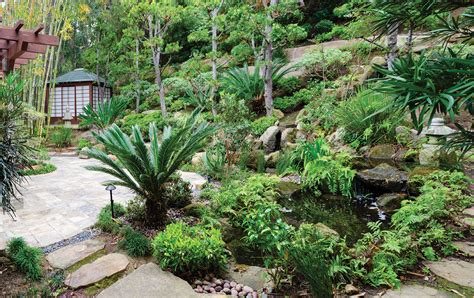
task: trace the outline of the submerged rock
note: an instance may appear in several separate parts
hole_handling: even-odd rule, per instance
[[[401,202],[405,199],[407,198],[407,194],[403,193],[387,193],[377,198],[377,205],[386,212],[390,213],[394,213],[393,212],[401,207]]]
[[[338,232],[334,230],[322,223],[318,223],[314,225],[316,229],[320,231],[324,236],[329,237],[339,237],[339,233]]]
[[[359,181],[373,192],[378,194],[383,193],[392,192],[402,192],[407,188],[408,175],[406,172],[398,170],[398,169],[385,163],[382,163],[374,168],[358,172],[356,176]]]

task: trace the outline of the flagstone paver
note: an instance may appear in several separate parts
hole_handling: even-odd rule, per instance
[[[0,250],[5,248],[6,242],[13,237],[22,237],[33,246],[43,247],[73,236],[92,226],[95,222],[100,209],[109,203],[109,195],[102,183],[112,178],[105,174],[86,170],[84,166],[97,164],[99,162],[91,159],[85,160],[70,156],[53,156],[51,162],[57,166],[57,170],[48,174],[32,176],[22,191],[23,202],[14,202],[17,209],[15,222],[8,214],[0,213]],[[130,191],[122,187],[118,187],[114,192],[114,201],[123,203],[134,196]]]
[[[164,297],[189,298],[200,297],[187,282],[169,272],[164,271],[157,265],[153,263],[149,263],[141,266],[132,273],[121,279],[108,288],[101,292],[98,296],[100,298],[105,298],[109,297],[114,298],[143,297]]]
[[[412,285],[404,284],[398,289],[392,289],[387,291],[382,297],[385,298],[409,298],[413,297],[426,298],[435,297],[440,298],[444,298],[455,297],[449,293],[445,291],[430,287],[422,285]]]
[[[444,259],[434,262],[426,262],[425,265],[436,275],[449,281],[464,287],[474,288],[474,263],[470,263],[462,260],[456,259]]]
[[[106,255],[100,258],[89,264],[84,265],[77,270],[69,274],[65,280],[66,285],[72,288],[78,288],[93,284],[103,279],[114,275],[125,270],[129,263],[128,259],[125,255],[118,253],[111,253],[113,254]]]
[[[49,263],[53,268],[66,269],[78,262],[103,249],[105,246],[104,242],[96,239],[90,239],[73,245],[64,247],[47,255],[46,258]]]
[[[463,253],[469,257],[474,257],[474,242],[466,241],[457,241],[452,244],[457,248]],[[474,272],[473,273],[474,275]]]

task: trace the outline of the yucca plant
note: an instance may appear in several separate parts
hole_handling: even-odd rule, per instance
[[[131,138],[123,132],[115,123],[101,134],[95,134],[97,141],[105,146],[107,150],[117,158],[115,161],[102,151],[95,149],[88,149],[87,156],[102,161],[103,165],[90,166],[86,169],[111,174],[116,180],[107,181],[106,183],[125,187],[130,189],[145,200],[146,212],[146,222],[151,226],[163,225],[167,220],[167,201],[164,195],[166,183],[184,161],[191,159],[193,155],[204,147],[206,138],[214,133],[214,127],[205,122],[199,121],[199,110],[196,110],[189,118],[174,128],[166,127],[159,142],[158,131],[154,123],[150,124],[149,131],[150,146],[146,146],[138,126],[133,126]]]
[[[254,101],[262,101],[264,93],[264,78],[261,72],[261,66],[257,64],[255,67],[253,72],[250,72],[247,64],[245,64],[243,68],[237,67],[229,70],[223,75],[222,82],[224,88],[231,93],[236,95],[239,98],[245,99],[247,101],[256,100]],[[294,69],[291,67],[284,67],[287,65],[281,60],[276,59],[273,63],[272,72],[272,78],[274,83],[281,79]]]
[[[86,105],[83,110],[82,114],[79,115],[79,119],[81,119],[80,125],[81,127],[90,126],[94,126],[101,131],[114,123],[122,114],[125,110],[128,104],[125,100],[114,98],[103,102],[98,104],[97,109],[95,111],[91,105]]]

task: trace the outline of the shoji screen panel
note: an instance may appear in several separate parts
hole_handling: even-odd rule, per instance
[[[61,117],[63,116],[62,103],[62,89],[61,87],[57,87],[51,90],[50,99],[51,113],[51,117]]]
[[[90,104],[90,86],[76,86],[76,116],[80,115],[83,111],[83,108],[89,104]]]

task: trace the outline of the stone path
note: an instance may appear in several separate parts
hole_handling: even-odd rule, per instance
[[[75,289],[76,288],[87,286],[95,283],[103,279],[114,275],[125,270],[129,263],[127,256],[119,253],[112,253],[99,258],[93,262],[89,264],[84,265],[77,270],[71,273],[67,276],[65,280],[65,284],[70,287]]]
[[[164,271],[157,265],[153,263],[149,263],[141,266],[133,272],[125,277],[119,280],[111,286],[100,293],[98,297],[106,298],[108,297],[113,298],[144,297],[164,297],[187,298],[201,297],[199,294],[195,293],[191,286],[185,281],[175,276],[169,272]]]
[[[416,285],[418,284],[412,285],[404,284],[398,289],[392,289],[387,291],[382,297],[385,298],[409,298],[413,297],[426,298],[432,297],[441,298],[455,297],[447,292],[430,287],[422,285]]]
[[[46,246],[75,235],[94,224],[100,209],[109,203],[109,195],[101,183],[109,179],[108,175],[87,170],[83,166],[97,164],[98,162],[90,159],[84,160],[74,157],[54,156],[50,161],[57,166],[57,170],[49,174],[32,176],[22,192],[23,202],[15,202],[17,210],[17,220],[15,221],[7,214],[0,213],[0,250],[5,248],[6,243],[10,238],[20,236],[32,245],[41,247]],[[122,187],[118,187],[114,192],[114,201],[123,203],[134,195]]]
[[[74,245],[64,247],[47,255],[46,258],[50,265],[54,268],[62,269],[66,269],[75,264],[99,251],[105,247],[105,245],[102,241],[95,239],[91,239],[79,243]]]
[[[438,276],[458,285],[465,287],[474,288],[474,263],[472,263],[457,259],[442,259],[441,261],[433,262],[426,262],[425,264],[432,272]]]

